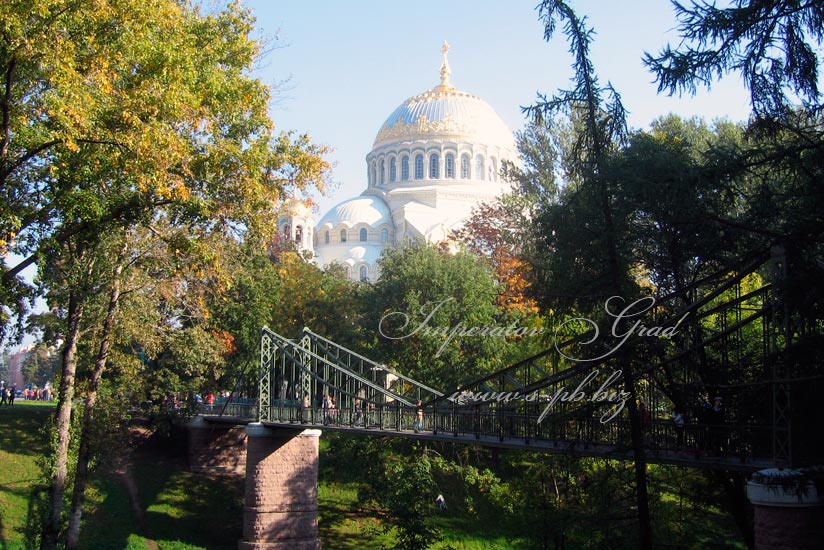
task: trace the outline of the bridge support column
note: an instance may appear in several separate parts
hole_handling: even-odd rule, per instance
[[[755,550],[815,550],[820,548],[824,537],[824,492],[820,493],[813,482],[797,470],[773,468],[756,472],[747,487],[748,497],[754,506],[754,522]]]
[[[247,440],[247,453],[243,526],[243,539],[239,544],[239,550],[319,550],[321,546],[318,536],[317,497],[318,449],[320,430],[298,430],[282,428],[267,428],[257,422],[246,426]]]
[[[245,472],[246,456],[246,434],[243,426],[214,423],[210,423],[197,415],[187,426],[187,453],[190,471],[209,475],[220,474],[243,476]]]

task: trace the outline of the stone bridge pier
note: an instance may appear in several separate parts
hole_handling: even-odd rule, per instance
[[[206,421],[203,417],[197,416],[186,426],[188,430],[187,439],[187,451],[189,467],[191,471],[208,475],[213,475],[217,474],[243,476],[245,472],[246,462],[246,434],[244,425],[223,424]]]
[[[257,422],[246,425],[247,440],[245,490],[243,514],[243,539],[239,544],[239,550],[319,550],[317,488],[320,430],[310,429],[270,428]]]

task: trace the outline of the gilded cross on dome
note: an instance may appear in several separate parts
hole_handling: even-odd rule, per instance
[[[443,61],[441,67],[440,66],[441,83],[440,87],[444,87],[441,89],[447,89],[452,88],[449,82],[449,79],[451,72],[448,61],[447,56],[450,45],[445,40],[442,46],[441,51],[443,57]]]

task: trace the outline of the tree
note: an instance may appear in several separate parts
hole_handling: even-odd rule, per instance
[[[529,199],[514,194],[505,196],[494,204],[482,204],[473,209],[471,218],[462,227],[451,234],[451,238],[460,242],[470,251],[479,257],[487,257],[492,265],[499,288],[499,294],[496,301],[498,306],[505,309],[514,310],[524,315],[528,315],[537,312],[537,306],[530,294],[530,289],[532,276],[529,264],[523,260],[524,240],[529,212]]]
[[[714,4],[693,2],[688,6],[674,1],[682,41],[677,50],[668,45],[656,57],[645,53],[644,62],[656,76],[660,91],[694,93],[699,85],[707,86],[731,72],[740,72],[750,92],[753,111],[757,118],[782,118],[792,111],[788,92],[800,99],[805,109],[819,110],[820,106],[818,83],[820,62],[816,48],[821,46],[824,35],[824,6],[814,0],[736,0],[731,7],[719,8]]]
[[[57,361],[58,356],[51,350],[47,344],[41,342],[35,346],[32,352],[25,360],[21,366],[21,373],[25,382],[42,388],[47,384],[53,383],[59,368]]]
[[[559,0],[546,0],[539,5],[539,13],[544,26],[545,40],[551,40],[558,22],[562,21],[573,59],[573,87],[569,90],[563,90],[551,99],[541,96],[536,104],[525,110],[538,121],[565,111],[572,115],[574,137],[569,152],[568,179],[563,198],[536,218],[536,228],[539,232],[538,242],[548,259],[541,259],[543,271],[553,283],[560,280],[570,282],[577,288],[571,298],[581,311],[599,311],[601,307],[593,308],[593,297],[600,300],[600,307],[609,296],[620,296],[630,300],[638,292],[637,283],[632,280],[626,239],[622,238],[626,231],[626,213],[615,200],[615,182],[609,177],[609,155],[624,143],[626,135],[625,112],[618,95],[610,85],[600,87],[589,53],[592,32],[567,3]],[[639,548],[649,550],[653,547],[647,488],[646,465],[633,369],[626,350],[621,350],[616,358],[625,388],[630,397],[627,403],[634,455],[636,500],[639,523]]]
[[[724,121],[716,121],[712,127],[697,119],[683,120],[673,114],[653,121],[651,130],[633,133],[627,146],[611,159],[611,172],[617,183],[618,197],[629,217],[628,234],[631,246],[632,263],[638,265],[641,273],[662,294],[679,291],[703,277],[737,263],[754,245],[752,236],[735,228],[734,223],[740,223],[744,208],[739,191],[747,185],[743,179],[724,182],[717,179],[711,152],[738,147],[744,138],[743,126]],[[681,298],[688,302],[688,295]]]
[[[399,371],[437,389],[454,388],[502,366],[507,357],[507,337],[478,333],[483,327],[505,329],[510,324],[507,317],[495,305],[497,293],[496,284],[490,268],[485,261],[465,251],[453,254],[433,244],[423,243],[385,252],[380,261],[381,278],[368,290],[365,299],[368,307],[363,319],[363,336],[370,339],[373,355]],[[471,329],[476,329],[471,335],[463,333]]]
[[[339,265],[323,270],[295,252],[283,252],[276,261],[275,266],[280,294],[281,298],[274,303],[269,314],[271,328],[285,335],[297,335],[305,326],[344,345],[355,343],[360,311],[359,299],[365,289],[345,277],[343,270]]]
[[[55,548],[60,529],[62,502],[66,486],[69,431],[80,340],[91,295],[110,290],[100,278],[100,240],[103,235],[136,227],[150,228],[161,221],[187,230],[177,233],[179,247],[208,233],[264,236],[272,224],[277,205],[289,190],[322,183],[328,165],[321,156],[325,149],[312,145],[307,136],[275,135],[267,113],[269,92],[262,83],[246,76],[261,48],[249,38],[253,19],[238,5],[205,17],[189,5],[168,0],[100,2],[91,7],[57,0],[46,2],[13,2],[1,6],[0,69],[3,73],[0,138],[0,234],[4,256],[2,268],[4,323],[31,293],[19,276],[25,268],[39,261],[44,285],[59,289],[65,324],[57,418],[58,439],[49,513],[41,547]]]
[[[416,457],[411,461],[405,461],[397,457],[388,457],[384,463],[384,474],[383,497],[393,522],[398,530],[395,547],[402,550],[422,550],[428,548],[441,538],[439,530],[433,526],[431,520],[434,498],[431,494],[433,483],[430,461],[425,457]]]

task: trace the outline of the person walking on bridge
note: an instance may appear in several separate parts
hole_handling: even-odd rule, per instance
[[[415,433],[418,433],[423,430],[423,425],[424,411],[422,403],[419,399],[416,404],[416,419],[415,423],[414,428]]]

